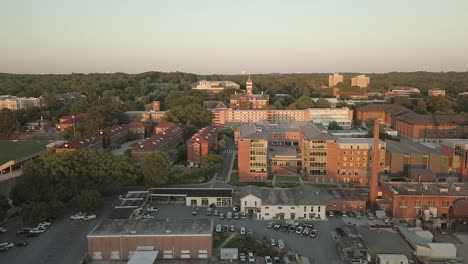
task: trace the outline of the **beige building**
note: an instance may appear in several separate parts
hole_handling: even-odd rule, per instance
[[[343,79],[344,81],[343,75],[342,75],[335,73],[333,75],[329,75],[329,87],[333,87],[335,86],[339,83],[343,82]]]
[[[6,108],[14,111],[19,110],[25,110],[33,108],[38,108],[42,107],[42,103],[41,99],[37,98],[29,97],[28,98],[24,97],[20,97],[5,95],[7,96],[0,96],[0,109]]]
[[[367,88],[370,83],[370,77],[368,77],[364,75],[360,75],[351,79],[351,86],[356,86],[362,88]]]
[[[234,82],[230,81],[214,81],[200,80],[193,88],[193,90],[201,91],[209,93],[214,94],[218,93],[222,91],[226,88],[240,89],[240,85]]]

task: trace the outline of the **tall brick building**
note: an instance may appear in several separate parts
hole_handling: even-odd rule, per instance
[[[371,104],[357,108],[356,113],[356,121],[364,122],[368,120],[379,119],[381,123],[385,123],[387,125],[394,127],[396,122],[395,118],[400,115],[413,112],[411,110],[402,106],[393,104]]]
[[[468,139],[442,139],[441,152],[448,156],[449,164],[450,170],[451,168],[451,173],[455,173],[459,175],[459,180],[461,181],[468,182]]]
[[[217,147],[217,141],[219,130],[218,128],[212,126],[208,126],[201,129],[186,142],[187,152],[187,161],[189,164],[191,166],[200,164],[202,157],[208,155],[209,151]]]
[[[253,110],[264,109],[268,108],[269,104],[269,95],[259,94],[253,94],[253,83],[249,75],[249,77],[246,83],[246,90],[245,94],[237,93],[230,98],[230,109],[249,109]]]

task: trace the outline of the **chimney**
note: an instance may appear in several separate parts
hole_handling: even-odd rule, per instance
[[[379,142],[380,144],[379,137],[380,123],[377,117],[374,121],[374,138],[372,164],[371,176],[370,181],[370,185],[369,204],[371,208],[375,210],[375,200],[377,199],[378,195],[378,179],[380,168],[379,164],[380,162],[379,154],[380,152]]]

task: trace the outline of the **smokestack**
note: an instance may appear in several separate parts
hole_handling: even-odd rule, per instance
[[[380,143],[379,138],[380,123],[377,117],[374,121],[374,134],[373,153],[372,168],[371,172],[370,185],[369,204],[372,209],[375,209],[375,200],[377,199],[378,195],[378,176],[380,171],[379,164],[380,160],[379,155],[380,151],[379,148]]]

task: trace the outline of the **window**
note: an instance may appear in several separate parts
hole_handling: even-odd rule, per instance
[[[442,207],[444,208],[448,208],[449,206],[449,201],[442,201]]]
[[[282,209],[282,207],[278,207],[278,209]]]
[[[435,207],[435,202],[433,199],[432,201],[428,201],[427,203],[428,207]]]
[[[291,209],[295,209],[295,207],[291,207]]]
[[[269,207],[265,207],[265,209],[269,209]]]
[[[417,200],[413,201],[414,205],[413,203],[414,208],[421,208],[422,206],[422,204],[420,200]]]
[[[318,212],[322,211],[321,210],[321,206],[318,206]]]
[[[190,250],[181,250],[181,253],[180,258],[183,259],[190,259]]]
[[[198,254],[198,258],[200,258],[204,259],[208,258],[208,251],[206,250],[199,250]]]
[[[308,207],[304,206],[304,212],[306,212],[306,208]],[[304,217],[305,219],[305,216]]]
[[[254,205],[257,206],[257,201],[256,202],[255,200]]]
[[[265,213],[265,216],[269,216],[269,213]]]
[[[333,206],[336,207],[337,205],[336,201],[335,203],[334,201]]]
[[[244,204],[244,206],[247,206],[247,201],[245,201]]]

